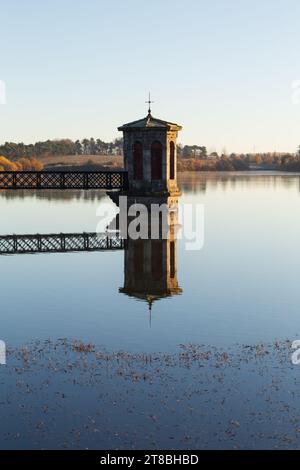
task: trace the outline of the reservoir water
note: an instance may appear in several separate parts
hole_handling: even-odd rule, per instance
[[[1,340],[6,344],[6,365],[0,365],[0,449],[235,449],[300,448],[300,368],[292,360],[291,341],[299,338],[300,328],[300,246],[300,176],[294,173],[180,174],[180,183],[183,193],[179,204],[201,205],[205,213],[200,229],[204,234],[204,244],[201,250],[187,251],[185,239],[180,239],[168,252],[167,283],[156,256],[150,256],[151,270],[142,271],[135,255],[130,256],[129,244],[126,251],[32,254],[0,256]],[[96,232],[99,220],[99,211],[108,205],[113,212],[114,205],[103,192],[1,192],[0,197],[0,235],[48,233]],[[156,244],[158,257],[165,252]],[[161,294],[153,295],[153,285]],[[156,277],[152,284],[149,273]]]
[[[33,339],[67,338],[100,344],[111,349],[135,351],[173,351],[181,343],[208,343],[218,346],[297,337],[300,332],[300,252],[299,248],[300,232],[299,206],[300,202],[300,177],[296,175],[271,173],[207,174],[187,173],[181,175],[180,182],[183,194],[179,203],[204,204],[204,247],[199,251],[186,251],[184,239],[177,242],[177,277],[182,293],[153,302],[150,324],[148,302],[126,296],[118,291],[124,284],[124,252],[102,252],[0,256],[1,276],[1,337],[9,346],[21,345]],[[48,233],[96,231],[99,206],[110,202],[104,192],[53,192],[40,193],[22,192],[1,192],[0,197],[0,234]]]

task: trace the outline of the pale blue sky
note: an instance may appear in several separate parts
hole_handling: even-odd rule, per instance
[[[147,106],[144,102],[150,89],[154,98],[153,113],[157,117],[175,121],[184,126],[180,141],[187,144],[198,143],[219,151],[225,147],[229,151],[245,151],[285,150],[294,151],[300,142],[300,93],[298,105],[292,102],[292,82],[300,79],[299,47],[300,43],[300,0],[150,0],[84,0],[0,0],[1,28],[0,80],[5,80],[7,88],[7,105],[0,105],[0,141],[33,141],[69,137],[73,139],[93,136],[109,140],[118,136],[117,126],[128,121],[138,119],[146,114]]]

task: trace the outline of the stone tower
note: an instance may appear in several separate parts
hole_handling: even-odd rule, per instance
[[[144,196],[179,196],[180,194],[177,183],[177,136],[182,127],[176,124],[158,119],[152,116],[150,108],[148,114],[145,118],[125,124],[118,128],[119,131],[123,131],[124,141],[124,162],[125,168],[128,172],[129,195]]]

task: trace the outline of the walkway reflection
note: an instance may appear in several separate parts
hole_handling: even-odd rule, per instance
[[[112,232],[108,231],[104,233],[71,233],[20,235],[10,235],[0,236],[0,255],[56,253],[95,251],[124,250],[124,285],[119,292],[148,303],[150,312],[154,301],[183,293],[178,284],[177,275],[177,248],[178,214],[178,198],[167,198],[163,200],[147,200],[147,204],[153,203],[163,205],[165,210],[151,217],[150,210],[147,225],[147,238],[132,239],[129,235],[129,228],[133,218],[127,218],[125,229]],[[145,200],[134,200],[136,204],[145,203]],[[151,227],[157,230],[153,238]],[[119,221],[122,214],[118,214]]]

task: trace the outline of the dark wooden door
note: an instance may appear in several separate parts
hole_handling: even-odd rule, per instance
[[[151,266],[152,278],[154,281],[158,281],[162,279],[163,273],[163,241],[161,240],[151,240]]]
[[[171,141],[170,144],[170,179],[173,180],[175,179],[175,145],[173,141]]]
[[[170,276],[171,278],[175,278],[175,243],[176,242],[172,241],[170,243]]]
[[[135,142],[133,148],[133,166],[134,180],[142,180],[143,178],[143,147],[141,142]]]

